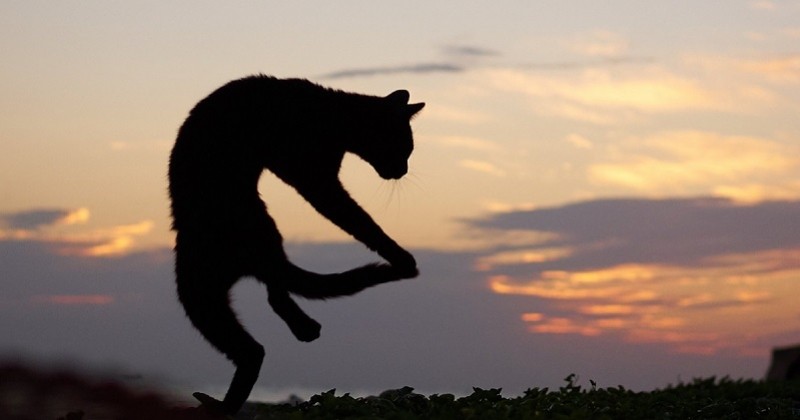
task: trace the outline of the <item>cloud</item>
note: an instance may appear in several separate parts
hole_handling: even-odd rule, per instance
[[[580,202],[559,207],[495,214],[482,219],[467,221],[471,226],[482,229],[521,230],[552,233],[551,239],[542,245],[575,248],[574,260],[568,261],[569,266],[582,268],[610,266],[627,263],[647,263],[694,264],[700,258],[721,253],[765,251],[769,249],[800,246],[800,237],[792,232],[800,209],[800,201],[780,201],[743,205],[724,198],[701,197],[697,198],[649,199],[608,199]]]
[[[531,108],[540,115],[553,116],[601,125],[614,125],[631,122],[643,115],[683,112],[691,110],[720,110],[730,107],[723,97],[694,80],[653,67],[633,72],[612,72],[606,69],[585,70],[576,75],[533,73],[511,68],[482,70],[482,77],[490,86],[503,92],[521,95],[531,101]]]
[[[372,67],[348,69],[331,72],[321,76],[321,78],[334,79],[375,76],[405,74],[420,74],[443,73],[457,73],[462,72],[466,69],[459,65],[451,63],[442,62],[440,63],[425,63],[384,67]]]
[[[67,254],[71,254],[83,256],[96,257],[118,256],[130,251],[135,242],[135,237],[147,234],[153,229],[154,223],[150,220],[146,220],[132,224],[115,226],[72,235],[60,245],[60,252]]]
[[[90,211],[84,207],[76,210],[58,209],[35,209],[0,215],[0,240],[37,242],[44,244],[62,254],[96,257],[118,256],[131,251],[135,242],[135,237],[147,234],[153,229],[154,221],[146,220],[137,223],[101,228],[66,230],[62,228],[85,223],[90,219]]]
[[[435,142],[446,147],[481,152],[496,152],[501,150],[501,147],[495,142],[476,137],[460,136],[437,136],[439,137],[432,137]]]
[[[767,101],[775,101],[782,91],[775,92],[761,88],[754,84],[744,82],[748,76],[756,76],[756,82],[766,81],[774,85],[785,87],[800,84],[800,54],[794,53],[786,53],[784,54],[775,54],[758,57],[733,57],[708,54],[704,55],[691,55],[684,57],[685,62],[690,65],[704,70],[714,77],[724,76],[729,77],[735,77],[739,79],[736,85],[741,86],[738,90],[746,92],[750,91],[754,97],[761,97]],[[780,35],[791,39],[791,32],[785,32]]]
[[[439,61],[390,66],[367,67],[338,70],[321,75],[320,78],[336,79],[405,74],[416,74],[420,75],[442,73],[460,73],[479,68],[488,68],[497,67],[489,59],[500,56],[501,52],[489,48],[467,45],[450,45],[441,49],[441,54],[445,57]],[[589,57],[576,60],[547,62],[532,62],[513,64],[505,67],[527,70],[564,70],[604,68],[630,64],[642,64],[654,62],[652,57],[626,55],[621,53],[628,48],[621,46],[620,41],[602,32],[594,35],[599,38],[591,42],[585,39],[569,43],[567,47]]]
[[[791,308],[789,292],[800,273],[800,238],[796,232],[800,201],[763,202],[746,205],[721,198],[701,197],[680,199],[615,199],[588,201],[558,207],[509,212],[469,221],[472,227],[490,231],[523,230],[551,235],[536,245],[499,247],[476,260],[476,266],[485,272],[490,288],[499,295],[525,297],[538,301],[539,312],[521,315],[530,331],[541,334],[614,335],[630,342],[664,343],[677,352],[716,354],[726,351],[747,352],[796,327],[798,313]],[[758,323],[771,324],[762,330]]]
[[[35,209],[11,213],[0,214],[0,227],[5,229],[34,230],[49,226],[60,224],[68,225],[85,222],[89,217],[88,209],[82,208],[77,210],[57,209]]]
[[[478,68],[516,69],[520,71],[541,70],[582,70],[599,69],[624,65],[636,65],[654,63],[654,58],[643,56],[622,56],[620,57],[608,57],[593,59],[586,59],[567,61],[537,62],[525,62],[508,66],[497,66],[486,64],[455,62],[425,63],[402,66],[355,69],[332,72],[322,76],[329,78],[344,78],[409,73],[413,74],[440,73],[459,73]]]
[[[522,63],[516,66],[510,66],[506,68],[525,70],[551,71],[568,70],[588,70],[610,68],[625,65],[636,65],[651,64],[655,62],[655,58],[646,56],[624,55],[626,56],[603,57],[561,61],[553,61],[547,62],[543,61]]]
[[[800,54],[791,54],[786,56],[754,60],[744,60],[740,62],[741,68],[745,71],[759,75],[772,82],[782,84],[796,84],[800,83]]]
[[[582,55],[594,57],[603,57],[614,58],[623,56],[628,52],[629,46],[629,42],[626,38],[619,34],[611,31],[603,30],[599,30],[593,32],[581,34],[574,37],[570,40],[565,42],[567,48]]]
[[[461,44],[442,47],[441,52],[446,58],[441,61],[382,67],[371,67],[347,69],[331,72],[320,77],[324,78],[335,79],[403,74],[460,73],[474,67],[482,58],[497,56],[499,52],[483,47]]]
[[[622,144],[612,161],[592,164],[587,170],[589,181],[599,185],[612,185],[626,188],[639,192],[676,193],[692,188],[700,188],[706,191],[728,192],[733,196],[740,197],[745,201],[753,201],[760,196],[767,198],[785,197],[800,198],[800,189],[791,193],[783,189],[751,187],[745,190],[735,188],[738,183],[752,184],[756,180],[773,183],[775,178],[796,179],[800,165],[800,158],[796,147],[761,138],[741,136],[726,136],[710,132],[694,131],[676,131],[658,133],[646,138],[632,139]]]
[[[498,51],[492,49],[469,45],[450,45],[443,48],[443,52],[448,55],[459,57],[491,57],[501,55]]]
[[[467,169],[496,177],[505,177],[507,172],[499,168],[495,165],[489,162],[479,160],[469,159],[464,159],[459,162],[460,166]]]
[[[782,178],[770,184],[762,184],[750,182],[739,182],[734,185],[720,185],[713,188],[714,195],[728,197],[738,202],[746,204],[750,204],[768,200],[792,200],[800,198],[800,179]]]

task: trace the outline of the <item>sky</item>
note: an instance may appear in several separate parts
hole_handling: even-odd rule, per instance
[[[426,392],[468,393],[472,387],[501,387],[510,395],[530,387],[559,386],[571,372],[599,385],[649,389],[701,376],[763,377],[772,347],[800,343],[800,312],[793,298],[800,280],[800,34],[800,4],[792,1],[424,2],[380,3],[348,0],[334,3],[95,1],[78,2],[6,1],[0,4],[0,318],[0,356],[44,364],[67,361],[90,369],[112,369],[159,384],[223,392],[234,369],[192,329],[174,295],[166,176],[167,158],[178,128],[195,102],[228,81],[255,73],[304,78],[341,90],[382,96],[401,88],[427,107],[412,121],[416,146],[406,178],[388,183],[357,157],[346,157],[341,174],[345,186],[387,233],[417,256],[422,275],[416,279],[378,287],[346,299],[300,304],[323,325],[322,338],[311,344],[297,342],[266,305],[266,292],[253,281],[242,281],[232,292],[243,323],[268,351],[256,395],[294,390],[372,392],[409,385]],[[315,212],[291,189],[266,172],[259,188],[283,234],[290,257],[301,266],[325,273],[378,259]]]

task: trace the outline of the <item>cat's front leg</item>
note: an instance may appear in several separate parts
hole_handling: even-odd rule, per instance
[[[412,254],[401,247],[397,243],[390,239],[391,243],[390,244],[377,250],[378,254],[389,262],[392,268],[403,278],[413,278],[418,276],[419,274],[416,261]]]
[[[293,184],[299,193],[322,215],[387,260],[402,278],[412,278],[418,275],[417,265],[413,256],[407,251],[401,247],[381,229],[379,225],[354,201],[338,180],[329,181],[319,180],[315,183]]]

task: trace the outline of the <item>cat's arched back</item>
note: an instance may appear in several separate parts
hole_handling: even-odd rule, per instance
[[[355,94],[325,88],[302,79],[281,79],[260,75],[232,81],[210,94],[194,107],[180,129],[169,160],[169,188],[175,240],[177,292],[190,320],[209,342],[232,360],[238,369],[222,402],[200,393],[197,398],[227,413],[235,413],[246,399],[258,375],[265,350],[243,329],[229,305],[228,294],[231,286],[243,276],[253,276],[267,287],[269,304],[300,341],[312,341],[320,335],[320,325],[302,311],[289,294],[318,299],[349,295],[377,284],[418,275],[415,258],[391,239],[347,193],[337,175],[346,152],[361,156],[383,179],[398,179],[405,175],[414,146],[409,119],[423,108],[424,104],[408,104],[409,92],[400,89],[384,97]],[[257,189],[259,177],[266,168],[299,192],[318,212],[384,258],[389,264],[372,264],[335,274],[313,274],[290,263],[283,249],[282,238]]]

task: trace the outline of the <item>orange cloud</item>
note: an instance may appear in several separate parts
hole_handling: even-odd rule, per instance
[[[535,109],[546,114],[584,121],[605,124],[622,122],[619,117],[632,110],[649,113],[660,112],[671,112],[698,109],[721,109],[726,106],[721,97],[694,81],[654,67],[643,70],[638,68],[636,73],[627,74],[602,70],[588,70],[581,73],[577,78],[573,76],[533,74],[517,70],[505,69],[488,70],[485,76],[498,89],[522,94],[537,100]]]
[[[70,212],[62,218],[60,219],[58,223],[66,225],[71,225],[83,223],[87,222],[89,220],[90,216],[89,210],[85,208],[80,208]]]
[[[800,185],[790,184],[783,188],[767,188],[751,187],[747,189],[736,188],[738,182],[752,183],[754,177],[766,180],[781,176],[788,176],[790,180],[793,174],[800,176],[800,151],[794,146],[785,145],[767,139],[739,136],[723,136],[715,133],[696,131],[663,132],[648,138],[631,140],[619,152],[612,162],[593,164],[587,170],[589,181],[599,185],[614,185],[642,192],[679,193],[692,188],[699,188],[729,194],[746,202],[769,196],[800,196]]]
[[[497,177],[506,177],[506,172],[493,164],[488,162],[470,159],[465,159],[459,162],[459,164],[461,167],[485,174]]]
[[[618,304],[601,304],[597,305],[588,305],[580,308],[580,312],[589,315],[626,315],[634,313],[635,308],[630,305]]]
[[[537,263],[561,259],[570,255],[574,252],[570,248],[536,248],[501,252],[479,258],[476,262],[476,267],[483,271],[490,270],[498,266]]]
[[[551,334],[577,334],[587,336],[620,334],[624,340],[636,343],[664,343],[674,351],[698,354],[715,354],[726,349],[748,349],[749,354],[769,335],[800,327],[800,321],[793,310],[796,280],[800,277],[800,248],[724,255],[705,259],[697,266],[630,264],[587,271],[544,271],[532,279],[526,280],[498,274],[489,277],[489,288],[496,293],[532,296],[557,303],[558,316],[551,316],[545,311],[526,313],[521,316],[531,332]]]
[[[793,54],[775,55],[752,58],[740,58],[712,55],[696,55],[686,56],[685,59],[688,64],[697,66],[713,74],[724,75],[729,78],[740,78],[740,84],[749,77],[756,76],[756,81],[760,82],[764,81],[777,85],[797,85],[800,81],[800,54]],[[780,95],[780,91],[769,91],[765,90],[766,98],[773,100]],[[779,35],[791,39],[797,35],[790,28]],[[756,37],[767,37],[763,34],[757,34]]]
[[[63,254],[93,257],[103,257],[123,255],[131,249],[134,244],[134,237],[146,234],[152,230],[154,224],[151,220],[146,220],[138,223],[127,225],[122,225],[104,229],[97,230],[82,234],[76,234],[69,237],[64,240],[60,249]]]
[[[768,184],[762,184],[750,182],[746,182],[733,185],[720,185],[713,188],[713,193],[716,195],[730,198],[738,203],[745,204],[752,204],[769,200],[795,200],[800,199],[800,179],[787,179],[782,177]]]
[[[0,214],[0,234],[3,237],[24,237],[28,235],[33,235],[36,231],[59,225],[71,225],[86,222],[89,218],[89,210],[84,208],[80,208],[76,210],[54,209],[34,209],[21,211],[12,213]]]
[[[47,243],[53,246],[60,254],[98,257],[122,255],[132,249],[135,243],[135,237],[144,235],[152,231],[154,225],[153,221],[147,220],[136,223],[89,230],[82,230],[73,226],[85,223],[90,219],[90,211],[84,207],[74,210],[32,210],[9,214],[0,215],[0,240],[19,241],[33,241]]]
[[[501,149],[497,143],[486,140],[480,138],[463,136],[442,136],[440,137],[434,137],[433,140],[437,143],[447,147],[469,150],[479,152],[494,152]]]
[[[549,318],[529,326],[529,330],[536,333],[557,334],[577,334],[585,336],[597,336],[602,334],[602,329],[587,325],[582,325],[568,318]]]

